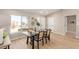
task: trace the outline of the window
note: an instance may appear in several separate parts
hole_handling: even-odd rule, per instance
[[[21,16],[11,15],[11,33],[18,32],[18,30],[22,28],[23,26],[23,28],[28,27],[28,20],[25,16]]]
[[[21,21],[22,28],[28,28],[28,18],[24,16],[22,16],[22,23]]]

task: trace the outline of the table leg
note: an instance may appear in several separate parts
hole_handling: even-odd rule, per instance
[[[7,49],[10,49],[10,45],[9,46],[8,44]]]
[[[28,44],[29,37],[27,37],[27,42],[26,43]]]
[[[39,50],[39,41],[37,41],[37,47]]]
[[[32,36],[32,49],[34,49],[34,36]]]
[[[37,47],[39,50],[39,36],[38,34],[37,43]]]

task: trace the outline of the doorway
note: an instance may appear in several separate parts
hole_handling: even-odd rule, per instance
[[[67,30],[66,28],[67,32],[66,30],[66,36],[73,38],[75,38],[76,34],[75,36],[76,32],[76,15],[71,15],[73,16],[66,16],[66,20],[67,24],[66,22],[67,26],[66,24]]]

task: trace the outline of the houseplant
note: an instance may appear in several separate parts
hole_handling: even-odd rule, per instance
[[[4,39],[8,36],[8,32],[3,32],[3,39]]]

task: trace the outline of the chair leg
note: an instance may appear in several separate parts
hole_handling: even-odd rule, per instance
[[[34,49],[34,38],[33,36],[31,41],[32,45],[32,49]]]
[[[37,41],[37,47],[39,50],[39,41]]]
[[[10,49],[10,45],[9,46],[8,44],[7,49]]]
[[[10,49],[10,45],[8,45],[3,49]]]
[[[49,42],[50,40],[50,35],[48,38]]]
[[[32,45],[32,40],[30,40],[30,44]]]
[[[27,37],[27,42],[26,43],[28,44],[29,37]]]
[[[44,40],[42,38],[42,47],[44,44]]]
[[[47,38],[45,38],[45,42],[47,45]]]

